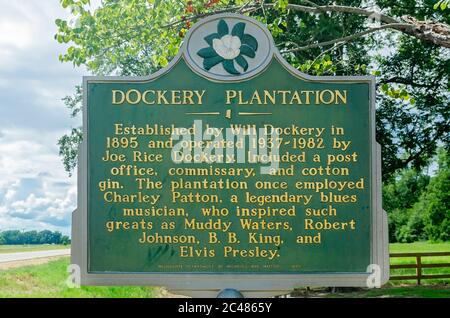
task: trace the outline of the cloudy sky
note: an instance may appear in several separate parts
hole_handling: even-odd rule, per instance
[[[76,206],[76,176],[69,177],[64,170],[58,152],[57,139],[72,128],[80,125],[80,119],[72,119],[60,98],[73,93],[75,85],[80,84],[82,75],[88,75],[85,70],[58,62],[58,55],[64,51],[64,47],[57,43],[52,36],[56,33],[55,18],[68,17],[68,12],[60,7],[58,0],[0,0],[0,230],[12,229],[39,230],[44,229],[59,230],[66,234],[70,233],[70,214]]]

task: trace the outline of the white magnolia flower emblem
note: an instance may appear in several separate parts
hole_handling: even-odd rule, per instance
[[[232,60],[236,58],[236,57],[240,55],[241,40],[236,36],[228,35],[226,35],[219,39],[213,39],[213,47],[217,54],[223,58],[227,60]]]
[[[203,38],[208,44],[210,46],[200,49],[197,53],[197,55],[203,58],[203,66],[205,70],[209,70],[216,65],[221,64],[227,73],[237,75],[241,74],[241,70],[246,72],[249,67],[246,57],[249,58],[255,58],[256,52],[258,48],[258,42],[252,35],[245,33],[245,22],[237,22],[233,27],[230,35],[228,24],[222,19],[218,22],[217,29],[217,33],[212,33]],[[240,70],[236,69],[236,65],[240,67]]]

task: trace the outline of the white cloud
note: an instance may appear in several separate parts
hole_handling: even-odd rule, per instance
[[[87,73],[82,69],[75,69],[72,65],[59,63],[58,55],[64,52],[65,47],[55,41],[53,36],[56,32],[55,19],[68,17],[68,12],[60,7],[59,0],[34,0],[20,1],[0,0],[0,192],[0,229],[43,229],[60,230],[66,234],[70,233],[70,214],[76,206],[76,176],[69,178],[62,165],[58,152],[57,139],[72,127],[80,125],[80,119],[72,119],[60,99],[66,95],[72,94],[75,86],[81,82],[81,76]]]
[[[31,46],[33,42],[33,34],[31,29],[25,25],[24,25],[18,21],[16,21],[9,19],[5,19],[0,22],[0,28],[2,31],[2,35],[0,38],[0,46],[9,46],[13,48],[25,49]]]
[[[65,233],[69,232],[70,215],[76,206],[76,177],[69,178],[63,168],[57,150],[56,139],[63,132],[56,132],[52,133],[42,132],[38,134],[33,130],[16,129],[12,130],[4,130],[0,145],[0,229],[23,227],[22,222],[17,223],[5,222],[6,219],[26,220],[30,228],[41,227],[46,224],[53,228],[57,228]]]

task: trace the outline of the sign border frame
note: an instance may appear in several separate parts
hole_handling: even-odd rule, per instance
[[[302,286],[338,286],[367,287],[367,281],[371,273],[367,272],[357,273],[342,272],[297,274],[265,273],[168,273],[161,272],[143,273],[108,272],[102,273],[94,273],[88,272],[88,175],[88,124],[89,120],[87,111],[88,89],[88,83],[139,82],[146,82],[153,81],[168,72],[182,59],[195,73],[213,82],[218,80],[197,71],[190,64],[186,49],[187,45],[185,40],[178,53],[166,67],[148,76],[135,77],[131,76],[83,76],[83,141],[79,148],[78,157],[78,178],[77,182],[78,190],[77,208],[72,215],[72,240],[71,263],[79,266],[80,281],[81,285],[142,285],[163,286],[175,293],[200,297],[215,297],[220,290],[228,288],[239,290],[245,297],[264,297],[278,295]],[[233,82],[246,81],[265,71],[267,67],[275,59],[290,73],[300,79],[311,82],[348,83],[369,83],[369,90],[371,157],[371,206],[372,210],[371,243],[371,264],[377,264],[381,270],[380,282],[381,286],[389,280],[389,261],[387,215],[382,209],[381,186],[381,147],[375,140],[375,76],[310,76],[299,71],[290,65],[281,55],[275,46],[270,33],[264,25],[263,30],[269,35],[272,54],[271,61],[265,67],[260,67],[258,72],[248,77],[241,77]],[[261,24],[252,18],[237,14],[226,13],[212,16],[199,21],[196,25],[200,25],[212,19],[231,17],[254,23]],[[190,39],[188,34],[185,39]]]

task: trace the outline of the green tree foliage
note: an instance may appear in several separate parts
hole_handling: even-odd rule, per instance
[[[389,218],[389,233],[391,242],[404,241],[414,241],[411,237],[405,238],[405,235],[409,235],[409,223],[412,219],[410,209],[419,199],[421,195],[426,189],[429,182],[429,176],[423,174],[411,168],[410,170],[402,171],[397,178],[386,184],[383,188],[383,208],[388,212]]]
[[[382,41],[382,46],[388,48],[389,44],[395,44],[395,51],[386,56],[378,57],[379,66],[381,73],[378,80],[381,95],[378,101],[377,116],[377,137],[382,146],[383,169],[391,176],[393,172],[406,167],[413,167],[417,169],[426,166],[428,161],[435,155],[438,144],[449,145],[450,109],[450,50],[404,35],[393,34]],[[422,20],[432,18],[436,21],[448,24],[450,20],[448,13],[437,11],[433,8],[434,2],[429,0],[420,2],[405,0],[378,0],[380,8],[394,16],[407,17],[409,21],[413,19]]]
[[[422,172],[418,172],[413,169],[403,171],[397,178],[392,180],[383,187],[383,208],[388,212],[389,218],[389,233],[391,242],[412,242],[420,240],[443,241],[450,241],[450,156],[447,150],[440,149],[438,162],[439,168],[435,176],[430,177]]]
[[[415,214],[423,217],[424,232],[430,240],[437,241],[450,241],[450,153],[441,150],[439,154],[439,170],[437,175],[431,179],[430,183],[427,188],[425,193],[423,193],[418,203],[415,204],[413,208]]]
[[[58,42],[69,45],[67,51],[59,57],[61,61],[86,66],[91,73],[97,75],[147,75],[165,66],[176,54],[187,31],[198,19],[213,13],[238,12],[249,15],[267,24],[281,53],[293,66],[306,73],[314,75],[375,75],[377,79],[377,140],[382,144],[383,180],[391,179],[398,170],[412,167],[418,170],[426,165],[435,154],[437,145],[444,145],[448,149],[450,134],[450,83],[450,16],[445,1],[377,0],[370,1],[350,0],[298,0],[294,1],[280,0],[275,1],[219,0],[168,1],[148,0],[104,0],[99,8],[92,9],[88,0],[61,0],[62,6],[71,10],[72,16],[69,20],[57,19],[56,23],[58,30],[55,37]],[[69,172],[75,167],[78,143],[83,139],[80,129],[76,128],[60,139],[59,143],[65,167]],[[78,87],[74,95],[63,100],[75,116],[79,113],[82,92]]]
[[[0,232],[0,244],[9,245],[37,244],[69,244],[70,240],[68,236],[62,235],[62,233],[55,231],[46,230],[40,231],[27,231],[11,230]]]
[[[59,155],[63,157],[63,163],[66,170],[70,175],[75,167],[77,160],[78,147],[82,141],[82,133],[81,128],[72,128],[70,133],[63,136],[58,140],[58,144],[60,147]]]
[[[436,2],[433,8],[435,9],[439,9],[444,10],[448,8],[450,8],[449,3],[450,5],[450,0],[440,0]]]

